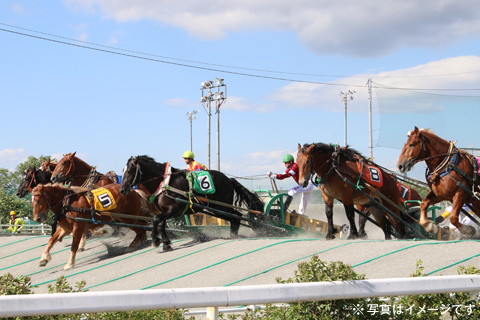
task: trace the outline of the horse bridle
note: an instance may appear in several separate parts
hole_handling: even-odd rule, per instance
[[[27,187],[27,189],[34,189],[31,186],[33,181],[34,182],[36,183],[35,174],[37,170],[34,168],[32,173],[31,170],[29,170],[26,172],[26,176],[30,171],[31,177],[30,181]]]
[[[140,166],[138,163],[136,163],[137,158],[131,158],[131,161],[135,167],[135,174],[133,180],[132,180],[131,184],[132,188],[136,183],[137,179],[138,176],[138,179],[141,179],[141,175]]]
[[[310,168],[309,172],[311,176],[310,175],[310,179],[315,185],[315,181],[313,179],[314,175],[312,174],[316,174],[316,171],[314,169],[314,157],[312,153],[309,153],[310,157]],[[329,164],[330,164],[332,159],[330,159],[324,163],[319,169],[320,170],[325,166]],[[303,147],[301,150],[301,151],[305,156],[305,151]]]
[[[425,145],[424,137],[421,135],[419,136],[420,142],[420,147],[417,154],[413,159],[412,157],[412,162],[415,164],[421,160],[418,160],[418,159],[422,151],[422,150],[427,151]],[[415,144],[415,145],[416,146],[418,143]]]

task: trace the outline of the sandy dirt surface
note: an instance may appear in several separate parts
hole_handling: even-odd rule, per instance
[[[66,272],[63,268],[69,259],[71,237],[66,237],[62,242],[55,245],[52,251],[52,261],[45,267],[38,266],[40,258],[50,236],[0,235],[0,274],[10,273],[15,276],[23,275],[31,277],[36,293],[46,293],[49,285],[53,285],[58,277],[64,276],[72,286],[78,281],[86,280],[86,288],[90,291],[129,290],[148,289],[233,286],[275,284],[277,276],[283,279],[292,278],[299,262],[309,261],[312,255],[318,255],[322,261],[341,261],[352,266],[354,270],[370,279],[408,277],[415,271],[417,260],[423,260],[424,273],[431,275],[456,275],[459,266],[480,266],[480,242],[475,240],[436,241],[432,240],[383,240],[383,232],[370,224],[367,230],[370,239],[350,241],[343,239],[330,240],[298,237],[270,238],[247,238],[252,235],[251,230],[242,228],[238,239],[232,240],[225,234],[203,241],[187,238],[173,240],[173,251],[167,252],[151,247],[151,241],[143,247],[131,252],[124,250],[134,236],[127,228],[121,237],[113,237],[109,234],[89,239],[83,252],[78,252],[75,268]],[[344,224],[344,214],[337,214],[335,223]]]

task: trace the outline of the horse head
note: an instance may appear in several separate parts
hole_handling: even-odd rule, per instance
[[[310,153],[314,145],[306,145],[302,148],[300,144],[298,144],[298,151],[296,161],[297,165],[299,169],[299,181],[298,179],[299,184],[305,187],[307,186],[309,181],[311,178],[313,172],[313,161],[312,157]]]
[[[40,170],[42,171],[46,171],[53,172],[57,164],[56,162],[52,162],[51,159],[47,159],[49,160],[42,160],[42,165],[41,163]]]
[[[72,173],[74,169],[74,159],[76,152],[72,153],[70,153],[65,155],[58,163],[52,173],[51,180],[54,183],[58,183],[67,182],[67,179],[70,178]]]
[[[126,195],[131,192],[133,186],[139,183],[142,174],[139,162],[137,157],[132,156],[127,162],[127,163],[123,170],[123,174],[119,190],[121,194]]]
[[[403,173],[411,170],[416,163],[426,158],[425,137],[423,133],[422,134],[423,129],[419,129],[415,126],[414,130],[407,133],[407,140],[402,150],[397,163],[397,166],[400,172]]]
[[[22,198],[26,196],[32,189],[37,184],[35,181],[35,174],[37,171],[35,167],[30,167],[29,169],[25,171],[25,174],[18,188],[17,189],[16,195],[20,198]]]
[[[33,211],[33,220],[39,223],[43,223],[47,220],[48,214],[50,207],[43,185],[37,185],[32,191],[32,195],[31,200]]]
[[[60,209],[65,195],[68,188],[60,184],[53,184],[49,183],[47,184],[40,184],[35,187],[32,191],[32,196],[31,200],[33,212],[33,220],[39,223],[43,223],[47,220],[49,211],[58,212]]]

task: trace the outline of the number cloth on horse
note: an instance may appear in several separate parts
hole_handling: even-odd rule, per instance
[[[374,186],[379,188],[383,186],[383,179],[381,170],[374,166],[372,166],[362,161],[358,161],[356,162],[360,175],[360,177],[364,179],[365,181]],[[363,171],[362,169],[363,166]]]
[[[214,184],[209,172],[207,171],[197,171],[193,172],[189,172],[187,175],[187,179],[192,180],[193,184],[192,188],[195,193],[202,194],[213,194],[216,192]]]
[[[93,196],[94,206],[95,210],[99,211],[103,211],[114,210],[117,206],[117,204],[112,194],[108,189],[103,188],[99,188],[97,189],[91,190],[91,192]],[[89,197],[85,197],[89,203],[91,206],[91,203]]]

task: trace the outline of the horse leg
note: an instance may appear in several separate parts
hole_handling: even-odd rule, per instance
[[[167,219],[163,219],[160,224],[160,233],[162,238],[163,246],[163,251],[169,251],[173,250],[172,248],[170,239],[169,239],[166,231],[166,227]]]
[[[153,229],[151,234],[152,240],[152,246],[156,248],[159,247],[159,246],[161,242],[160,238],[157,236],[159,235],[158,228],[161,221],[159,215],[158,215],[154,217],[153,222]]]
[[[365,226],[367,221],[367,217],[365,217],[370,215],[370,213],[367,208],[364,208],[360,206],[357,206],[357,209],[361,210],[364,214],[365,215],[359,215],[359,225],[358,234],[359,238],[367,238],[367,235],[365,231]]]
[[[240,225],[240,220],[238,219],[232,219],[230,222],[231,226],[230,230],[230,234],[231,238],[237,238]],[[234,211],[235,214],[241,216],[241,213]]]
[[[86,234],[84,234],[81,238],[79,245],[79,249],[78,250],[82,252],[85,250],[86,238]]]
[[[146,243],[147,239],[147,234],[145,229],[141,228],[129,228],[132,230],[136,233],[136,236],[128,247],[130,249],[134,249],[143,244]]]
[[[427,232],[435,234],[438,232],[438,228],[434,223],[433,221],[428,219],[427,214],[428,209],[431,204],[434,204],[443,199],[438,198],[431,190],[430,190],[426,197],[422,200],[420,207],[420,224]]]
[[[358,233],[356,228],[355,219],[355,214],[353,205],[344,205],[345,212],[350,225],[350,232],[347,238],[349,240],[358,238]]]
[[[324,196],[325,204],[325,213],[327,220],[327,224],[328,226],[327,231],[326,240],[331,240],[335,239],[335,234],[337,231],[333,223],[333,199],[325,198]]]
[[[82,224],[82,226],[79,226],[78,223],[75,223],[72,233],[73,235],[73,239],[70,254],[71,252],[70,258],[68,262],[64,267],[65,272],[66,271],[74,268],[75,262],[76,253],[77,253],[79,246],[80,243],[85,234],[86,230],[86,225]]]
[[[375,206],[371,206],[370,208],[369,206],[369,210],[374,217],[375,220],[378,224],[384,233],[385,239],[386,240],[390,240],[391,238],[390,224],[388,220],[384,211],[379,208]]]
[[[49,261],[51,261],[51,257],[50,252],[51,249],[58,240],[63,232],[63,228],[57,228],[56,232],[53,235],[49,240],[47,246],[42,254],[39,264],[40,267],[46,266]]]

